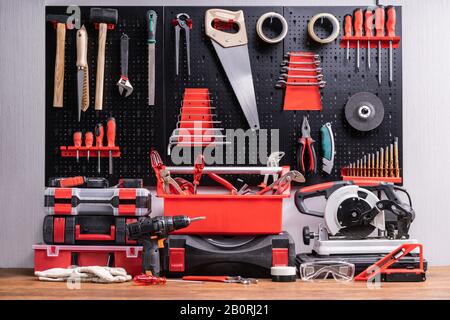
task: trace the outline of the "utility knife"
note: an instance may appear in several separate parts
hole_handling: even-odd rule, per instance
[[[331,123],[326,123],[320,128],[321,138],[322,160],[322,170],[328,174],[331,174],[334,165],[335,149],[334,135],[332,130]]]

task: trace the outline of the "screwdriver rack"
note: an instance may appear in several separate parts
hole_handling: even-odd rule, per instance
[[[114,158],[119,158],[121,154],[120,149],[121,148],[117,146],[113,147],[87,147],[83,146],[79,147],[71,146],[61,146],[60,149],[61,153],[61,157],[68,158],[68,157],[72,158],[77,157],[77,150],[78,152],[78,157],[82,158],[83,157],[87,157],[88,151],[91,158],[98,158],[98,151],[100,151],[100,157],[110,157],[110,151],[112,152],[111,155]]]
[[[368,48],[368,44],[370,41],[370,48],[378,48],[378,41],[381,45],[381,48],[385,49],[390,47],[390,43],[392,40],[392,48],[395,49],[399,48],[400,42],[400,36],[390,37],[385,36],[383,37],[375,37],[377,36],[369,37],[365,36],[357,37],[353,36],[349,37],[341,37],[340,48],[347,48],[347,41],[348,43],[348,48],[356,49],[358,45],[358,40],[361,49]]]

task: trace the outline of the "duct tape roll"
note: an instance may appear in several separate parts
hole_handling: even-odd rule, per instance
[[[272,267],[271,269],[271,273],[272,281],[277,282],[295,282],[297,278],[296,269],[296,267],[283,266],[281,267]]]
[[[265,42],[271,44],[279,43],[280,42],[286,37],[288,30],[288,25],[286,20],[281,14],[274,12],[268,12],[264,14],[258,19],[256,26],[256,30],[259,37]],[[281,33],[277,36],[274,38],[270,38],[262,31],[264,22],[268,19],[277,19],[281,22],[282,28]]]
[[[316,15],[309,21],[308,26],[308,33],[311,38],[315,41],[322,44],[325,44],[333,42],[339,35],[340,29],[340,24],[338,20],[334,15],[327,13],[320,13]],[[321,38],[315,33],[314,28],[314,27],[318,19],[326,19],[330,21],[332,25],[333,29],[330,35],[326,38]]]

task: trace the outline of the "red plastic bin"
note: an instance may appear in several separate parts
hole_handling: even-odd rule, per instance
[[[33,245],[34,255],[34,271],[42,271],[53,268],[66,268],[72,266],[76,262],[76,266],[100,266],[121,267],[125,269],[127,273],[133,276],[141,273],[141,264],[142,260],[141,255],[142,247],[136,246],[132,247],[112,246],[78,246],[56,245]]]
[[[192,217],[205,216],[206,220],[192,224],[186,228],[173,232],[173,234],[222,235],[250,235],[279,234],[282,230],[282,216],[283,198],[290,198],[290,187],[285,190],[281,195],[273,195],[269,193],[262,195],[247,195],[213,194],[177,195],[164,193],[161,183],[158,180],[157,191],[157,196],[163,198],[164,204],[164,215],[171,216],[183,214]],[[286,173],[291,169],[287,166],[282,168],[281,174]],[[172,176],[177,174],[171,170]]]

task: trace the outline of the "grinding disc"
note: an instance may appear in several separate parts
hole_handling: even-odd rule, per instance
[[[359,92],[350,97],[346,105],[345,110],[345,115],[348,122],[353,128],[359,131],[368,131],[372,130],[376,128],[382,123],[384,116],[384,107],[382,101],[375,95],[371,93],[367,92]]]

